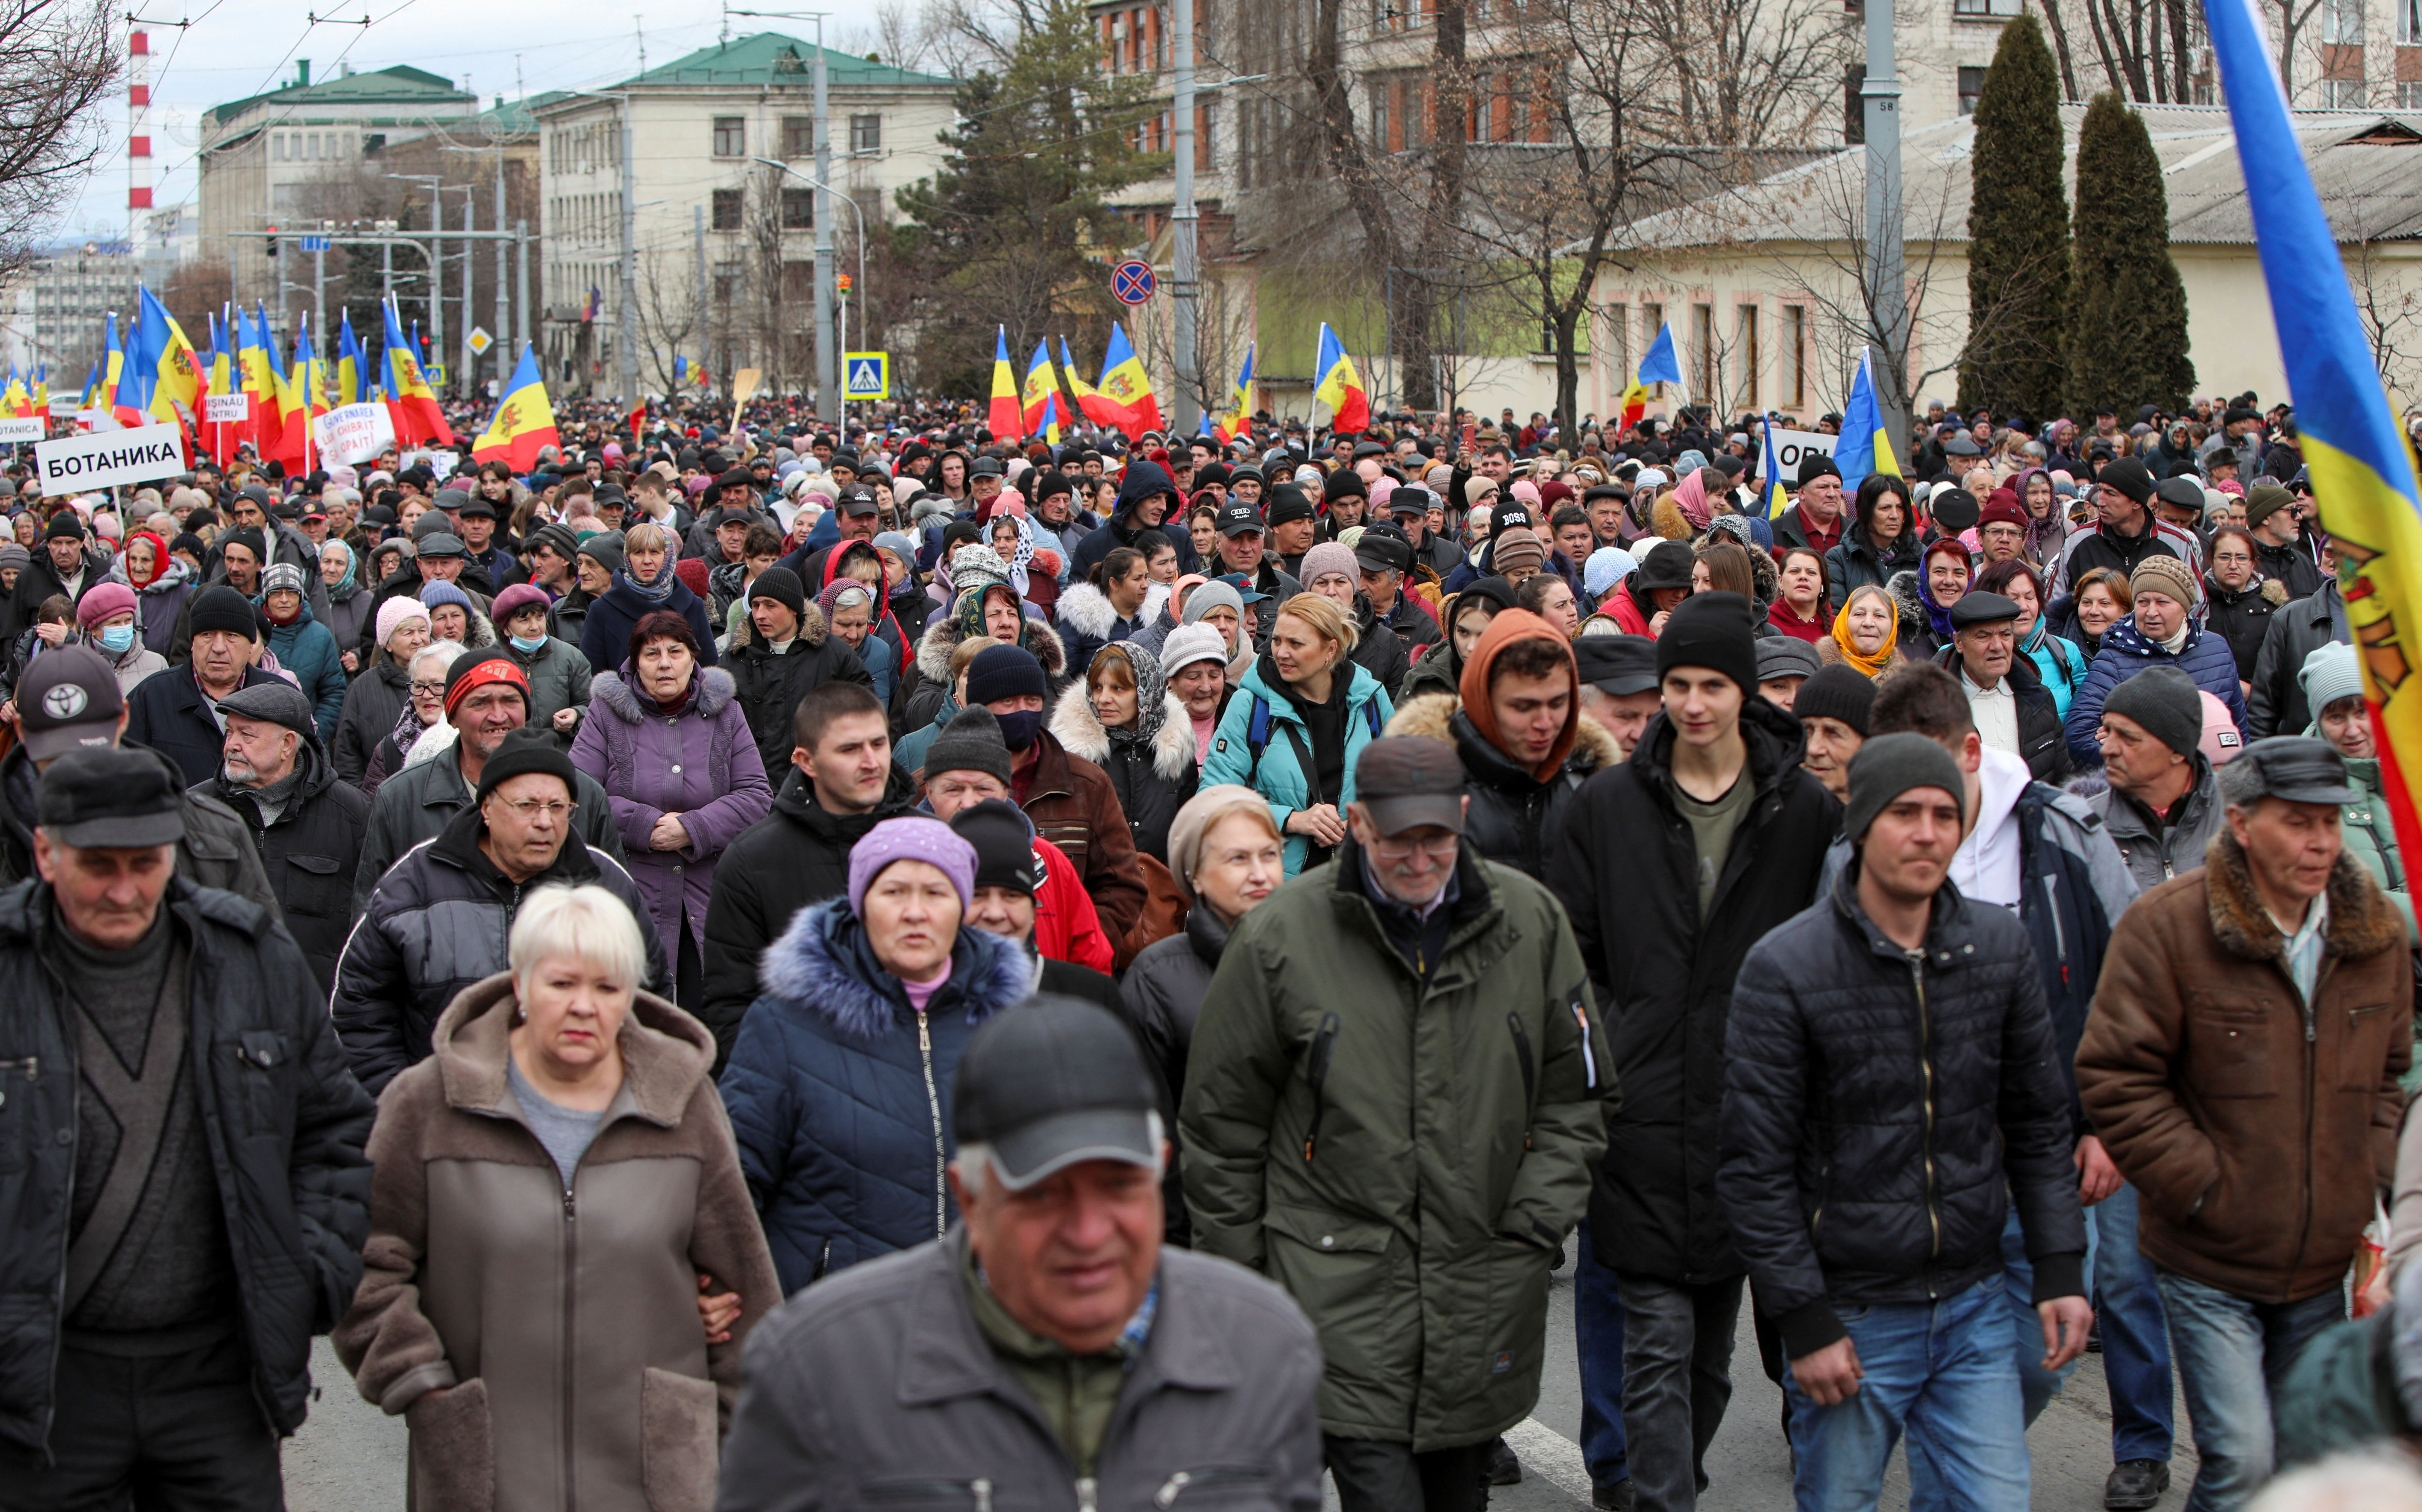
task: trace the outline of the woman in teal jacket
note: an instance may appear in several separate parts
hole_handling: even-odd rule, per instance
[[[1266,647],[1221,716],[1201,780],[1203,786],[1229,781],[1251,788],[1267,801],[1284,837],[1284,870],[1289,877],[1326,860],[1346,833],[1345,811],[1354,798],[1354,764],[1361,749],[1379,734],[1394,710],[1381,684],[1350,660],[1358,630],[1335,601],[1302,592],[1280,607]]]

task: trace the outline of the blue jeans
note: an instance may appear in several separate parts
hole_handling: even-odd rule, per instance
[[[2156,1272],[2201,1463],[2186,1512],[2232,1512],[2245,1504],[2273,1471],[2275,1440],[2271,1394],[2280,1388],[2297,1353],[2320,1331],[2346,1316],[2344,1299],[2338,1286],[2298,1302],[2276,1304],[2253,1302],[2165,1269]]]
[[[1580,1223],[1574,1301],[1576,1339],[1581,1394],[1581,1445],[1595,1490],[1609,1491],[1629,1476],[1622,1407],[1624,1329],[1624,1311],[1615,1271],[1595,1259],[1587,1220]]]
[[[1844,1306],[1837,1310],[1857,1352],[1864,1378],[1857,1392],[1841,1403],[1820,1408],[1790,1378],[1785,1383],[1795,1462],[1795,1500],[1800,1512],[1858,1512],[1877,1506],[1890,1453],[1906,1432],[1912,1488],[1925,1485],[1942,1507],[1997,1512],[2029,1505],[2029,1469],[2020,1389],[2008,1350],[2008,1324],[2001,1282],[1982,1282],[1941,1301]]]
[[[2137,1249],[2138,1195],[2125,1182],[2108,1200],[2084,1209],[2089,1244],[2085,1268],[2100,1331],[2103,1364],[2112,1406],[2114,1463],[2147,1459],[2167,1463],[2174,1449],[2174,1399],[2164,1315],[2151,1267]],[[2033,1271],[2014,1208],[2005,1229],[2005,1283],[2027,1422],[2030,1427],[2076,1366],[2067,1367],[2056,1378],[2040,1369],[2043,1347],[2040,1317],[2031,1300]]]

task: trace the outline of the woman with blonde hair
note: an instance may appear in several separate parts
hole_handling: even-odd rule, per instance
[[[749,1328],[780,1301],[780,1289],[710,1069],[716,1042],[699,1021],[638,986],[648,969],[640,921],[606,888],[541,886],[523,904],[509,933],[509,969],[462,990],[437,1020],[431,1056],[399,1074],[385,1091],[369,1145],[374,1170],[363,1279],[332,1341],[365,1398],[407,1422],[410,1504],[534,1512],[574,1506],[609,1512],[707,1511],[714,1503],[720,1437],[738,1392],[741,1349]]]
[[[1285,841],[1285,870],[1288,876],[1325,861],[1346,834],[1345,813],[1354,795],[1354,761],[1363,747],[1379,735],[1394,708],[1378,681],[1350,659],[1359,635],[1352,620],[1335,601],[1307,592],[1287,599],[1276,615],[1265,650],[1242,679],[1238,695],[1228,703],[1200,779],[1203,786],[1231,782],[1251,787],[1266,799]]]

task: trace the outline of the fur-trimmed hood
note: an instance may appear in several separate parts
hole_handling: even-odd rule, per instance
[[[1463,705],[1458,695],[1430,692],[1414,697],[1400,705],[1384,729],[1387,735],[1419,736],[1455,743],[1452,721]],[[1612,734],[1586,713],[1580,715],[1575,747],[1567,759],[1568,769],[1585,774],[1620,764],[1624,755]]]
[[[1054,707],[1047,728],[1068,752],[1098,764],[1105,764],[1110,754],[1111,737],[1091,706],[1089,689],[1083,681],[1072,682]],[[1170,781],[1180,781],[1196,768],[1193,726],[1182,701],[1172,694],[1162,693],[1163,718],[1152,738],[1153,768],[1156,775]]]
[[[1689,519],[1671,495],[1657,498],[1651,516],[1651,531],[1655,536],[1664,539],[1690,542],[1697,535]]]
[[[827,635],[827,623],[820,608],[811,598],[804,602],[799,617],[798,639],[812,649],[821,648]],[[757,632],[751,615],[744,614],[730,638],[730,649],[733,651],[767,644]]]
[[[1898,612],[1898,626],[1905,634],[1912,628],[1930,629],[1931,623],[1929,609],[1920,591],[1920,575],[1915,570],[1904,569],[1892,574],[1886,584],[1886,591],[1894,600]]]
[[[801,910],[762,957],[761,989],[792,1012],[818,1016],[850,1037],[872,1042],[902,1021],[908,1013],[898,981],[879,972],[860,924],[844,896]],[[977,1022],[1025,999],[1030,992],[1026,953],[1011,940],[962,924],[952,950],[951,982],[942,989],[966,1005],[968,1021]]]
[[[956,615],[942,615],[928,626],[917,644],[916,664],[922,677],[948,689],[952,684],[950,660],[965,632]],[[1030,615],[1025,616],[1019,643],[1037,656],[1048,679],[1062,676],[1067,659],[1064,645],[1057,632],[1046,622]]]
[[[597,672],[590,685],[591,704],[607,710],[627,724],[637,725],[647,718],[659,716],[654,708],[641,709],[637,696],[618,672]],[[705,667],[694,671],[699,685],[687,710],[712,721],[735,698],[736,685],[731,674],[719,667]]]
[[[2255,890],[2243,849],[2225,828],[2211,838],[2206,848],[2207,894],[2210,921],[2221,947],[2247,961],[2279,962],[2287,942]],[[2406,943],[2405,926],[2357,858],[2342,851],[2335,863],[2328,884],[2329,915],[2324,935],[2324,954],[2344,959],[2361,959]]]
[[[1109,640],[1118,619],[1107,596],[1090,583],[1078,581],[1062,591],[1055,605],[1056,612],[1079,633],[1095,640]],[[1146,597],[1135,619],[1140,626],[1156,623],[1169,599],[1169,587],[1156,582],[1149,586]]]
[[[675,1126],[714,1062],[715,1045],[712,1033],[697,1019],[654,993],[637,991],[618,1034],[631,1111],[663,1127]],[[432,1036],[447,1103],[459,1110],[482,1113],[501,1107],[506,1096],[510,1027],[519,1005],[511,972],[499,972],[464,989],[442,1013]]]

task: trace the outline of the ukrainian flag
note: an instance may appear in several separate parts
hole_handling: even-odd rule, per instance
[[[1109,423],[1114,424],[1133,439],[1140,440],[1144,433],[1160,429],[1161,417],[1147,372],[1119,323],[1113,323],[1098,389]]]
[[[1214,427],[1214,435],[1224,445],[1245,433],[1250,423],[1256,351],[1254,343],[1249,343],[1248,352],[1232,392],[1229,411]]]
[[[527,472],[536,466],[542,448],[559,445],[559,436],[533,350],[527,345],[485,430],[473,444],[472,458],[478,462],[503,460],[517,472]]]
[[[1863,346],[1856,374],[1843,413],[1840,440],[1833,454],[1845,488],[1853,490],[1869,474],[1902,475],[1886,432],[1873,376],[1871,353]]]
[[[2234,130],[2257,246],[2292,397],[2300,441],[2324,525],[2335,543],[2346,609],[2364,674],[2387,800],[2400,845],[2421,846],[2422,686],[2403,641],[2403,625],[2422,616],[2422,500],[2412,452],[2399,433],[2333,235],[2294,133],[2286,96],[2270,54],[2265,24],[2249,0],[2206,0],[2206,21]]]
[[[1005,327],[997,326],[997,344],[987,417],[987,426],[995,441],[1014,440],[1023,434],[1016,385],[1011,367],[1006,346]]]
[[[1367,391],[1345,348],[1325,322],[1320,324],[1315,363],[1315,402],[1329,405],[1332,411],[1331,431],[1336,433],[1361,433],[1369,425],[1370,412]]]
[[[1767,516],[1769,520],[1778,519],[1790,506],[1792,500],[1783,482],[1780,465],[1772,436],[1772,424],[1770,420],[1763,425],[1764,440],[1761,474],[1767,484],[1768,504]]]
[[[1021,425],[1022,433],[1030,436],[1042,433],[1051,422],[1050,399],[1056,388],[1053,377],[1046,340],[1040,339],[1030,358],[1020,395]]]

